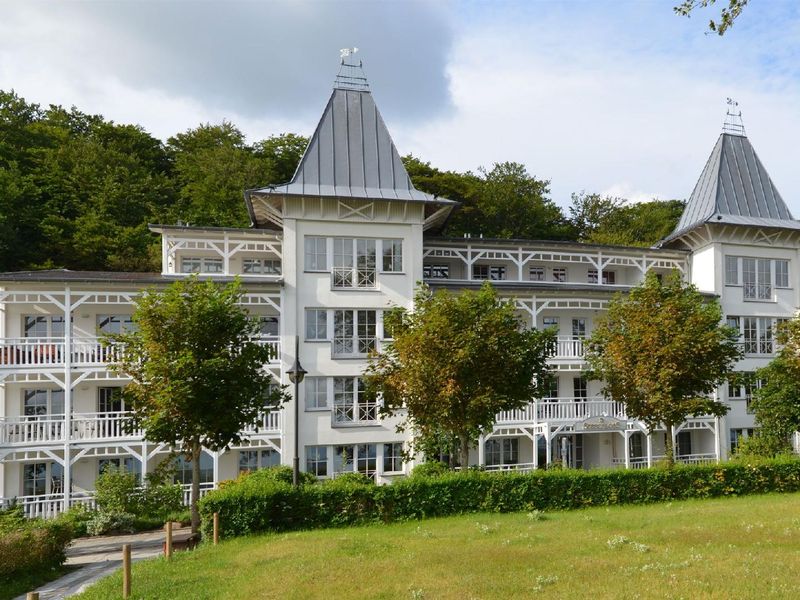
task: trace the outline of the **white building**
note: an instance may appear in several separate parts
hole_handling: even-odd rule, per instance
[[[300,360],[308,372],[300,393],[300,459],[302,468],[324,478],[346,470],[363,471],[386,481],[411,469],[400,457],[405,436],[396,432],[396,420],[379,420],[376,406],[362,399],[360,381],[368,352],[384,343],[382,312],[393,306],[411,307],[416,281],[424,280],[435,288],[470,289],[489,278],[533,327],[555,327],[559,334],[548,397],[521,410],[499,414],[495,427],[478,441],[471,460],[492,469],[531,469],[557,460],[577,468],[615,465],[632,468],[649,465],[663,453],[665,433],[628,418],[621,404],[600,398],[600,383],[583,379],[583,343],[613,294],[640,283],[648,269],[664,274],[676,268],[703,291],[719,295],[729,321],[741,328],[746,355],[739,368],[749,371],[766,364],[774,352],[774,322],[794,315],[800,302],[797,277],[800,247],[800,223],[794,221],[742,131],[721,134],[676,231],[657,248],[649,249],[544,241],[440,238],[437,233],[456,203],[415,190],[358,67],[344,64],[319,124],[291,182],[245,192],[252,229],[152,226],[163,237],[161,274],[43,271],[0,274],[0,501],[18,498],[31,514],[51,514],[75,502],[90,502],[95,479],[108,462],[145,474],[170,451],[123,426],[130,415],[117,393],[125,383],[105,368],[112,351],[99,345],[98,334],[123,329],[130,320],[133,298],[145,288],[163,286],[192,272],[223,282],[239,275],[247,288],[246,308],[262,319],[264,342],[277,346],[279,359],[267,366],[283,384],[294,361],[294,339],[300,337]],[[296,425],[291,402],[281,411],[265,415],[244,444],[220,453],[206,452],[201,461],[204,490],[245,470],[278,463],[291,464]],[[721,389],[718,395],[732,407],[725,419],[698,416],[682,424],[676,433],[678,460],[697,462],[723,459],[754,426],[747,408],[748,389]],[[178,476],[188,484],[191,468],[182,463]]]

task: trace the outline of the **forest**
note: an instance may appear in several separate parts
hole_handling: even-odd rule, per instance
[[[202,124],[161,141],[139,125],[122,124],[72,108],[32,104],[12,91],[0,91],[0,272],[54,268],[108,271],[160,271],[159,237],[148,230],[148,223],[249,227],[242,190],[290,181],[309,139],[294,133],[279,133],[251,144],[234,123]],[[461,203],[439,235],[457,237],[465,235],[544,240],[571,240],[602,244],[650,246],[668,234],[676,225],[685,204],[680,200],[633,202],[581,191],[574,193],[566,211],[549,197],[549,180],[531,174],[524,164],[503,161],[468,172],[444,171],[410,154],[403,159],[416,188]]]

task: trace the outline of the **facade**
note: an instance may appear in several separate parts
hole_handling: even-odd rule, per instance
[[[244,192],[254,227],[247,229],[152,226],[162,239],[161,274],[43,271],[0,274],[0,502],[17,498],[31,515],[50,515],[78,502],[91,503],[96,476],[110,463],[145,475],[170,451],[124,426],[131,414],[118,395],[125,382],[105,368],[116,350],[100,344],[99,335],[131,326],[132,299],[144,289],[162,286],[194,272],[222,283],[239,275],[247,291],[242,303],[262,324],[262,343],[275,346],[278,358],[266,367],[283,384],[295,359],[295,338],[299,338],[300,360],[308,374],[300,387],[300,423],[293,422],[294,406],[262,415],[240,447],[204,453],[201,464],[204,491],[244,471],[280,463],[291,464],[295,436],[299,436],[301,468],[323,478],[352,470],[367,473],[384,483],[411,470],[401,455],[407,436],[396,431],[397,419],[379,419],[377,407],[363,396],[360,378],[369,352],[387,342],[382,313],[394,306],[411,307],[416,282],[423,280],[433,288],[470,289],[489,279],[532,327],[556,328],[558,336],[547,397],[498,416],[495,426],[478,440],[470,461],[490,469],[532,469],[557,461],[576,468],[649,466],[664,453],[665,434],[627,416],[622,404],[600,397],[601,383],[583,378],[583,343],[613,295],[641,282],[649,269],[664,274],[676,269],[703,291],[720,296],[728,321],[741,329],[745,353],[740,369],[747,372],[765,364],[775,352],[773,333],[777,321],[793,316],[799,304],[800,223],[794,221],[743,132],[721,134],[675,232],[655,248],[647,249],[546,241],[439,237],[438,232],[456,203],[414,189],[358,65],[343,65],[324,113],[291,182]],[[688,463],[721,460],[754,428],[748,409],[749,390],[730,386],[717,392],[732,408],[724,419],[696,415],[676,429],[678,459]],[[178,479],[190,482],[191,465],[179,463]]]

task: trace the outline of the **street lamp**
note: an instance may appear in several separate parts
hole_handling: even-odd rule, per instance
[[[299,337],[296,337],[295,352],[295,361],[293,366],[287,373],[291,382],[294,384],[294,421],[295,425],[294,440],[293,473],[293,484],[295,487],[299,485],[299,385],[303,380],[307,372],[303,368],[299,360]]]

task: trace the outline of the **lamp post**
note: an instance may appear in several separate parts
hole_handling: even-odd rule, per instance
[[[303,380],[307,372],[302,367],[299,360],[299,337],[296,336],[295,351],[295,361],[293,366],[287,373],[291,382],[294,384],[294,422],[295,426],[294,439],[293,474],[293,484],[295,487],[299,485],[299,385]]]

